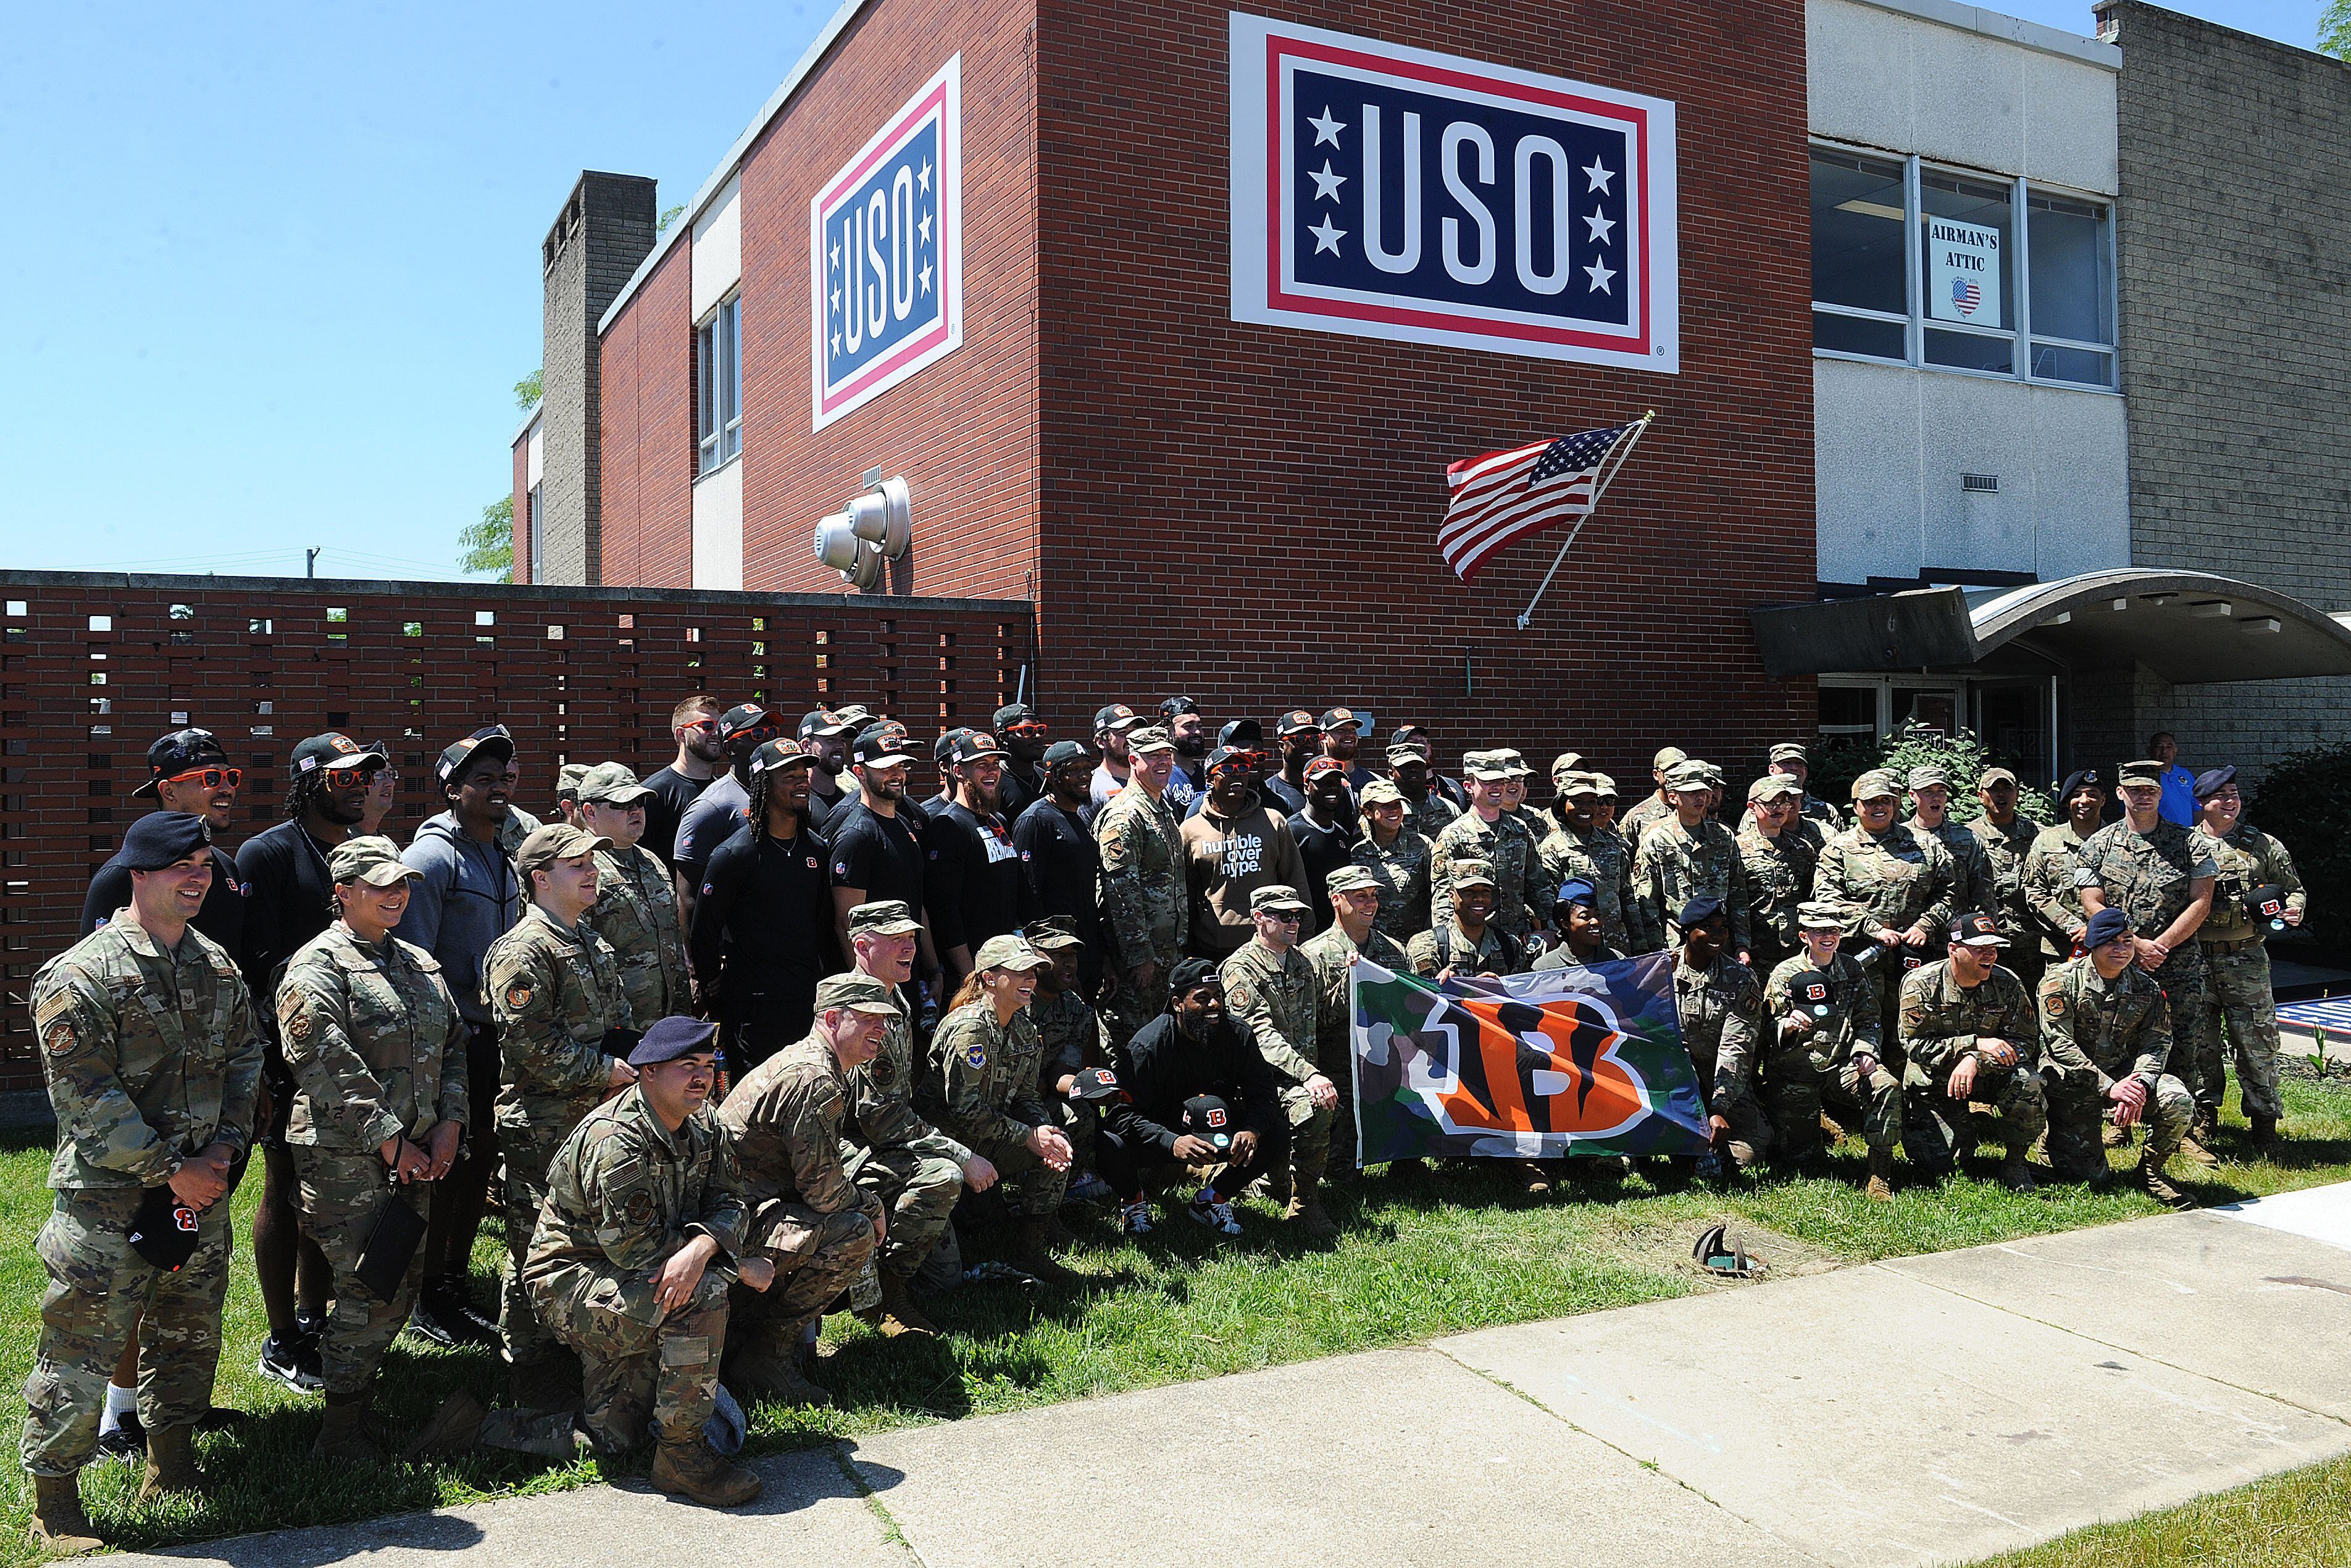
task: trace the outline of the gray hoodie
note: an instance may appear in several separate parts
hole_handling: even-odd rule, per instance
[[[488,946],[519,920],[526,901],[514,866],[498,844],[470,838],[451,811],[427,820],[402,855],[403,862],[424,875],[413,884],[410,902],[393,934],[431,952],[443,967],[444,976],[465,1019],[475,1024],[491,1021],[481,993],[480,966]]]

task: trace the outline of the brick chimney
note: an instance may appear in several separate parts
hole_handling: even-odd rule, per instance
[[[544,465],[540,486],[541,516],[531,522],[541,533],[546,581],[556,584],[601,585],[601,397],[597,322],[653,247],[657,235],[656,182],[636,176],[586,171],[579,181],[542,245],[545,284],[542,396]]]

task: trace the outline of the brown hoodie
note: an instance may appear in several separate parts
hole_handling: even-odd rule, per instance
[[[1307,877],[1303,861],[1284,819],[1268,809],[1253,791],[1244,809],[1228,820],[1207,800],[1181,824],[1190,905],[1189,950],[1193,955],[1220,961],[1240,948],[1256,934],[1249,908],[1250,894],[1259,887],[1282,883],[1304,892]]]

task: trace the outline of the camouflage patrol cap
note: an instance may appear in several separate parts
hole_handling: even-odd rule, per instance
[[[583,763],[566,763],[559,770],[555,797],[559,801],[568,800],[575,801],[579,799],[579,787],[590,766]]]
[[[852,936],[866,932],[892,936],[913,935],[923,929],[906,902],[898,900],[883,900],[862,904],[852,907],[846,918],[847,932]]]
[[[1303,914],[1310,907],[1292,886],[1276,883],[1259,886],[1250,894],[1249,908],[1252,915],[1262,913],[1295,911]]]
[[[1727,788],[1727,775],[1719,766],[1701,759],[1698,764],[1703,768],[1708,786],[1715,789]]]
[[[974,972],[989,969],[1033,971],[1051,967],[1051,961],[1019,936],[1005,934],[990,937],[980,946],[973,959]]]
[[[1712,787],[1709,771],[1704,763],[1698,760],[1686,760],[1668,769],[1664,780],[1664,788],[1669,791],[1680,792],[1705,789]]]
[[[1386,749],[1387,761],[1393,766],[1410,760],[1428,761],[1432,752],[1431,745],[1425,739],[1415,737],[1391,739]]]
[[[1767,762],[1771,764],[1791,761],[1801,763],[1808,763],[1806,749],[1803,746],[1794,743],[1782,743],[1773,746],[1769,751]]]
[[[515,853],[516,869],[525,876],[557,861],[572,859],[594,851],[611,848],[612,841],[566,822],[547,823],[526,837]]]
[[[893,1018],[903,1016],[886,982],[854,970],[825,977],[817,986],[813,1007],[819,1016],[830,1010],[847,1009],[876,1016]]]
[[[1498,748],[1490,754],[1509,776],[1515,778],[1531,776],[1533,770],[1525,761],[1521,753],[1513,748]]]
[[[1797,905],[1797,922],[1800,929],[1842,931],[1844,923],[1841,907],[1834,903],[1819,901],[1803,901]]]
[[[1365,786],[1358,793],[1358,805],[1364,808],[1387,803],[1402,804],[1405,800],[1402,792],[1393,781],[1385,779],[1377,779]]]
[[[2163,764],[2151,758],[2123,763],[2118,769],[2117,782],[2122,787],[2143,786],[2161,787],[2163,780]]]
[[[1570,751],[1563,751],[1555,758],[1551,767],[1551,779],[1557,785],[1564,777],[1579,770],[1582,759],[1580,754]]]
[[[1463,769],[1466,776],[1481,782],[1504,782],[1511,777],[1506,760],[1497,752],[1481,750],[1465,753],[1463,757]]]
[[[1571,770],[1556,777],[1555,782],[1562,795],[1571,798],[1587,795],[1596,797],[1601,793],[1598,781],[1600,776],[1579,770]]]
[[[1605,773],[1594,771],[1588,775],[1598,796],[1603,799],[1615,799],[1618,794],[1618,789],[1613,778]]]
[[[335,848],[329,858],[329,879],[335,883],[363,882],[371,886],[384,887],[403,879],[421,879],[424,873],[402,863],[394,841],[381,835],[367,835],[348,840]]]
[[[1470,886],[1481,885],[1490,888],[1497,888],[1491,864],[1487,860],[1472,858],[1452,862],[1449,879],[1450,884],[1456,890]]]
[[[1127,743],[1130,753],[1137,755],[1154,751],[1173,751],[1174,744],[1167,728],[1155,726],[1133,728],[1127,732]]]
[[[2020,785],[2021,781],[2011,770],[2002,767],[1994,767],[1985,769],[1980,776],[1976,783],[1979,789],[1988,789],[1996,783],[2004,781],[2011,785]]]
[[[1949,788],[1950,782],[1947,772],[1940,765],[1926,764],[1909,769],[1907,780],[1907,789],[1912,791],[1935,787]]]
[[[1334,869],[1326,879],[1326,892],[1333,894],[1365,890],[1376,891],[1380,885],[1377,880],[1368,869],[1359,865],[1350,864]]]
[[[634,771],[624,763],[607,761],[586,768],[577,786],[577,798],[581,801],[625,807],[650,800],[654,792],[643,785]]]
[[[1855,779],[1852,787],[1852,799],[1857,801],[1879,797],[1898,797],[1903,791],[1901,781],[1891,770],[1880,768],[1867,770]]]
[[[1747,798],[1750,802],[1782,796],[1801,796],[1803,790],[1793,779],[1782,775],[1767,775],[1751,781],[1747,791]]]
[[[1073,918],[1063,915],[1041,917],[1022,927],[1020,935],[1033,947],[1044,953],[1084,946],[1083,939],[1077,934]]]
[[[1668,746],[1657,750],[1653,758],[1653,771],[1665,771],[1678,766],[1687,759],[1687,754],[1678,747]]]

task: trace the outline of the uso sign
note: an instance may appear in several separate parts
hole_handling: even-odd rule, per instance
[[[1675,106],[1669,101],[1235,12],[1229,15],[1232,312],[1236,320],[1670,372],[1678,372]]]
[[[810,203],[812,417],[818,430],[896,386],[961,345],[963,332],[960,277],[960,55],[955,56],[817,192]]]

